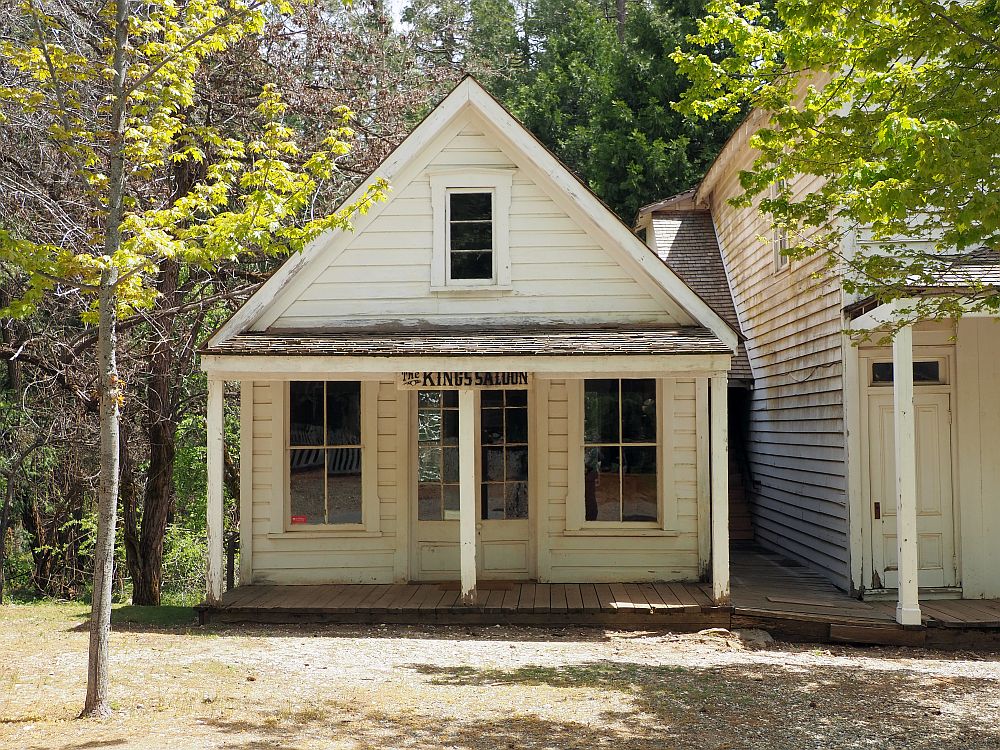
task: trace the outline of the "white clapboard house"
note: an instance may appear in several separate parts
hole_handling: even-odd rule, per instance
[[[466,77],[374,173],[391,184],[390,198],[355,220],[354,231],[330,232],[287,261],[206,344],[201,361],[209,382],[209,602],[218,601],[222,591],[222,418],[224,381],[239,381],[241,425],[240,581],[259,584],[380,583],[459,580],[466,596],[483,579],[573,582],[711,581],[717,602],[726,603],[729,591],[727,520],[727,386],[739,338],[720,260],[697,292],[698,264],[680,274],[630,230],[474,80]],[[718,257],[714,234],[703,225],[695,234]],[[720,291],[730,307],[721,311],[713,294]]]
[[[739,172],[750,168],[756,155],[747,140],[764,123],[764,115],[755,111],[734,134],[696,189],[641,210],[638,222],[654,247],[678,216],[711,213],[752,370],[753,387],[746,415],[750,502],[755,538],[761,545],[814,568],[844,590],[869,597],[898,599],[897,618],[906,624],[919,623],[918,586],[920,597],[1000,597],[1000,357],[1000,327],[995,319],[970,314],[959,321],[927,322],[901,329],[893,346],[877,346],[878,335],[859,347],[853,344],[846,330],[877,330],[893,317],[893,307],[849,296],[822,256],[795,262],[781,254],[789,238],[772,231],[770,217],[754,207],[736,208],[728,201],[740,193]],[[980,265],[967,266],[964,272],[1000,282],[995,252],[986,252]],[[843,254],[874,249],[862,231],[848,239]],[[801,177],[791,184],[796,198],[820,187],[814,178]]]

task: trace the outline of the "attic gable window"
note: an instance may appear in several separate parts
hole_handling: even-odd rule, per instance
[[[509,240],[510,210],[513,169],[464,169],[430,173],[433,216],[433,240],[430,287],[434,292],[474,292],[478,290],[511,290],[511,278]]]
[[[493,244],[494,240],[493,203],[493,192],[454,190],[448,192],[448,281],[478,280],[483,281],[493,281],[495,276]]]

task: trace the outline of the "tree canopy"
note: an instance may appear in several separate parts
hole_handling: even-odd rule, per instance
[[[738,0],[711,0],[690,41],[693,51],[677,50],[673,56],[693,84],[683,95],[681,110],[700,117],[734,116],[747,106],[763,111],[770,119],[750,140],[759,153],[752,169],[741,175],[744,205],[763,195],[758,205],[799,238],[788,251],[793,257],[823,253],[844,272],[847,291],[888,301],[911,298],[915,289],[933,288],[936,293],[900,307],[900,321],[957,315],[969,308],[1000,310],[1000,294],[983,280],[983,267],[997,264],[1000,239],[1000,51],[995,32],[1000,24],[1000,5],[995,0],[829,1],[778,0],[772,7]],[[793,195],[791,181],[798,174],[820,176],[823,186],[807,195]]]

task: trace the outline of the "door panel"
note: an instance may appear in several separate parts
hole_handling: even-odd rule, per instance
[[[956,586],[957,580],[954,559],[954,531],[950,402],[949,394],[916,391],[914,402],[916,432],[917,488],[917,513],[919,585],[923,587]],[[873,568],[884,588],[898,587],[897,560],[894,420],[893,397],[891,393],[869,395],[869,446],[873,542]],[[875,504],[879,505],[881,518],[876,518]]]

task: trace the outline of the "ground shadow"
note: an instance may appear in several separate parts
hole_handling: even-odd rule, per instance
[[[334,702],[318,702],[306,707],[236,720],[216,718],[205,722],[227,736],[220,746],[234,750],[308,746],[316,736],[345,741],[362,750],[402,747],[482,750],[563,748],[628,750],[765,748],[779,750],[882,748],[886,750],[961,750],[1000,746],[1000,728],[993,721],[998,704],[979,715],[977,707],[996,691],[994,680],[969,678],[933,679],[917,671],[829,667],[792,668],[756,664],[698,669],[605,661],[558,667],[531,666],[510,670],[415,665],[415,677],[431,684],[468,687],[480,691],[498,685],[543,686],[571,691],[589,687],[595,695],[624,694],[631,708],[624,713],[597,702],[586,722],[550,720],[541,716],[547,707],[532,705],[530,689],[523,705],[497,705],[495,720],[450,721],[431,711],[382,712]]]

